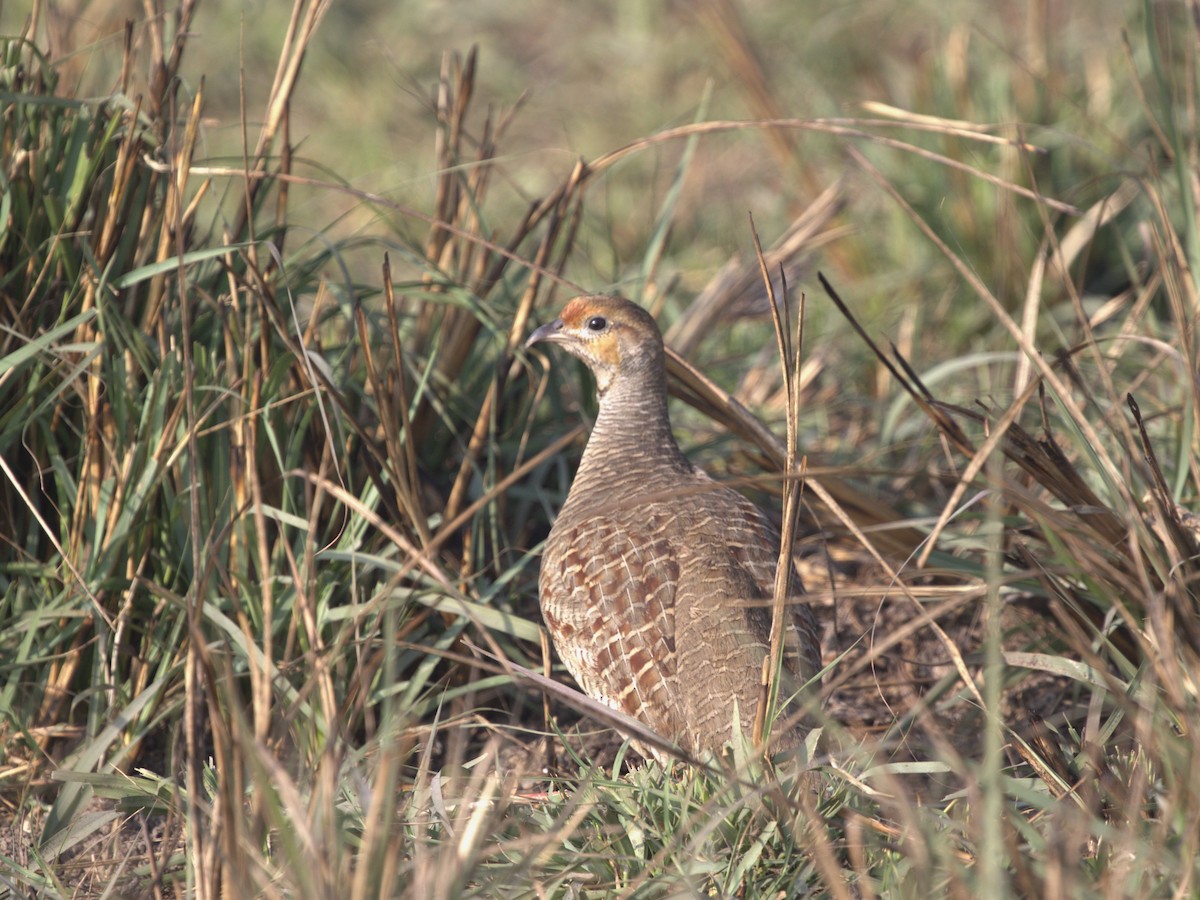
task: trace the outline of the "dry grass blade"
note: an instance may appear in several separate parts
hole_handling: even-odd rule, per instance
[[[1054,275],[1065,283],[1070,284],[1070,268],[1085,250],[1091,246],[1100,230],[1111,222],[1137,198],[1142,188],[1134,179],[1126,179],[1112,192],[1086,210],[1079,221],[1075,222],[1057,244],[1057,251],[1049,256],[1049,264]]]
[[[1181,582],[1186,588],[1193,588],[1200,580],[1197,561],[1200,557],[1200,548],[1195,530],[1186,527],[1180,509],[1172,500],[1138,405],[1131,393],[1127,401],[1140,435],[1145,460],[1151,472],[1151,491],[1163,528],[1160,536],[1170,556],[1171,571],[1178,574],[1165,593],[1168,601],[1175,610],[1174,623],[1194,654],[1200,658],[1200,624],[1197,620],[1195,607],[1185,591],[1170,589]]]
[[[210,663],[205,659],[202,609],[205,586],[200,579],[195,579],[186,599],[188,626],[185,690],[184,738],[187,746],[186,780],[188,801],[188,817],[193,826],[189,833],[189,850],[196,860],[210,860],[221,843],[219,819],[208,821],[207,828],[199,826],[205,819],[202,802],[204,704],[216,704],[215,685]],[[164,216],[159,260],[168,258],[168,251],[180,260],[176,275],[178,296],[185,299],[189,296],[187,274],[182,262],[185,251],[183,220],[188,172],[198,134],[201,94],[197,93],[187,131],[188,136],[173,160],[174,175],[168,208],[175,216]],[[180,303],[184,376],[183,382],[188,476],[193,484],[199,483],[200,462],[197,435],[199,421],[196,408],[192,332],[195,309],[187,298]],[[200,501],[199,494],[193,493],[187,505],[193,572],[204,571]],[[214,865],[196,866],[196,896],[200,900],[219,896],[221,880]],[[214,739],[218,756],[228,747],[228,740]],[[229,871],[222,871],[226,884],[230,884]],[[234,801],[227,795],[224,799],[227,805]],[[237,838],[225,829],[226,838]],[[229,781],[221,785],[228,791]]]
[[[898,358],[896,363],[882,351],[861,325],[837,292],[822,273],[818,273],[818,279],[829,297],[854,330],[893,377],[927,415],[936,422],[950,440],[961,448],[968,448],[970,444],[966,436],[952,419],[945,415],[933,405],[932,395],[908,367],[902,358]],[[908,377],[899,370],[903,367]]]
[[[890,581],[913,605],[915,613],[911,625],[913,629],[927,626],[937,637],[947,652],[947,656],[961,678],[964,686],[983,708],[985,705],[959,647],[937,621],[937,613],[926,610],[918,598],[901,577],[899,573],[874,545],[871,539],[859,529],[850,515],[826,489],[822,483],[811,478],[806,481],[810,490],[834,513],[860,545],[870,553]],[[860,665],[869,665],[873,656],[867,656]],[[888,646],[886,640],[883,646],[875,648],[875,652],[880,652]],[[898,635],[889,636],[888,642],[898,640]],[[851,674],[851,669],[840,673],[844,677]]]
[[[447,503],[447,516],[454,519],[463,501],[472,471],[485,444],[493,435],[495,406],[507,380],[512,354],[519,342],[524,331],[517,331],[517,323],[523,324],[528,321],[541,280],[537,272],[547,265],[553,248],[560,239],[560,232],[568,218],[565,214],[573,199],[568,192],[563,195],[561,205],[555,207],[549,219],[544,236],[539,243],[534,263],[535,269],[518,305],[518,311],[508,337],[507,353],[510,358],[501,360],[496,367],[494,378],[478,414],[464,458]]]
[[[1127,394],[1126,400],[1137,427],[1141,442],[1145,461],[1150,470],[1153,495],[1163,521],[1167,522],[1177,545],[1190,551],[1186,555],[1190,557],[1195,555],[1196,551],[1194,536],[1184,530],[1178,507],[1171,501],[1171,496],[1144,422],[1139,405],[1132,394]]]
[[[695,298],[664,335],[665,342],[682,358],[690,357],[701,341],[710,334],[720,321],[738,315],[744,308],[761,306],[761,283],[760,264],[757,259],[744,260],[740,255],[730,259]],[[796,218],[764,254],[765,263],[769,271],[781,270],[787,273],[797,273],[821,245],[837,236],[841,230],[829,227],[846,203],[844,185],[839,182],[828,187]]]
[[[1089,527],[1095,530],[1106,544],[1115,546],[1125,538],[1125,528],[1082,478],[1049,434],[1043,441],[1033,438],[1016,423],[1016,418],[1041,382],[1033,382],[999,420],[990,426],[987,442],[977,449],[954,417],[982,423],[986,419],[977,413],[937,400],[905,360],[892,348],[895,359],[885,354],[863,330],[850,310],[824,278],[820,276],[824,287],[839,309],[896,380],[957,450],[972,459],[934,530],[935,537],[950,518],[970,479],[979,473],[992,449],[999,446],[1008,457],[1018,464],[1070,508],[1085,514]],[[919,564],[923,566],[933,548],[932,544],[924,549]]]
[[[303,62],[321,21],[331,5],[329,0],[294,0],[283,44],[278,56],[277,66],[267,103],[267,110],[255,147],[242,173],[246,179],[245,205],[240,208],[232,230],[232,234],[242,234],[252,223],[251,211],[258,206],[258,193],[265,182],[263,178],[270,168],[271,150],[281,130],[286,130],[291,100],[296,87]]]
[[[793,584],[795,577],[793,550],[803,488],[804,463],[797,458],[797,439],[800,397],[798,384],[803,352],[804,303],[801,299],[793,348],[790,323],[784,320],[789,312],[786,278],[781,275],[782,295],[777,298],[758,234],[751,216],[750,225],[757,259],[772,313],[787,399],[786,446],[783,487],[783,518],[773,594],[769,654],[763,661],[765,678],[753,730],[755,745],[766,749],[767,730],[773,721],[778,699],[780,678],[783,672],[785,639],[788,632],[788,600],[794,596]]]
[[[669,388],[671,393],[737,436],[761,450],[774,465],[781,469],[786,465],[786,445],[735,398],[671,349],[667,347],[667,367],[670,378]],[[839,477],[814,475],[811,466],[807,477],[810,481],[819,477],[829,496],[834,497],[842,508],[849,511],[854,521],[864,528],[883,527],[876,534],[877,544],[891,558],[905,558],[919,545],[924,536],[916,529],[895,525],[904,518],[887,504]]]
[[[941,134],[958,135],[968,135],[974,138],[980,138],[989,135],[992,126],[984,125],[960,119],[949,119],[944,117],[918,113],[878,101],[868,101],[859,104],[860,108],[872,114],[893,120],[906,126],[917,127]],[[1036,146],[1029,144],[1018,144],[1021,148],[1030,151],[1037,151]],[[996,138],[998,143],[1011,143],[1005,139]]]
[[[731,0],[701,0],[688,8],[702,23],[718,46],[730,70],[747,95],[749,105],[759,119],[782,119],[785,111],[771,87],[766,72],[742,21],[738,8]],[[797,152],[794,137],[786,131],[773,129],[766,132],[766,141],[780,168],[785,171],[800,175],[806,189],[816,195],[820,190],[818,177],[810,170],[801,166],[802,155]]]
[[[679,140],[699,134],[713,134],[744,130],[773,129],[801,130],[863,140],[916,156],[951,170],[961,171],[1011,193],[1041,203],[1058,212],[1074,216],[1080,215],[1082,211],[1073,205],[1054,198],[1045,197],[1010,181],[942,154],[932,152],[905,142],[874,134],[857,127],[848,127],[842,119],[775,119],[740,121],[713,121],[671,128],[652,136],[635,141],[599,157],[590,164],[590,170],[597,172],[607,169],[626,157],[658,143]],[[988,137],[972,133],[960,135],[964,138],[991,142]],[[1025,145],[1023,141],[1005,140],[1006,144],[1018,147]]]
[[[1142,546],[1154,552],[1148,529],[1135,523],[1133,533],[1128,519],[1106,504],[1048,431],[1041,440],[1030,435],[1016,421],[1019,412],[1031,398],[1035,389],[1043,389],[1042,375],[1047,373],[1060,391],[1058,395],[1082,431],[1094,434],[1093,428],[1073,403],[1060,378],[1042,361],[1042,372],[998,419],[938,401],[904,359],[893,349],[894,364],[863,332],[840,299],[834,300],[886,367],[955,448],[971,458],[934,530],[933,538],[941,533],[970,482],[979,472],[996,447],[1066,508],[1066,527],[1047,528],[1048,515],[1061,520],[1010,482],[1004,488],[1008,497],[1048,535],[1070,540],[1077,560],[1090,560],[1082,569],[1123,593],[1143,582],[1152,593],[1165,589],[1173,599],[1179,593],[1173,586],[1192,580],[1185,563],[1195,555],[1195,541],[1182,526],[1160,474],[1151,480],[1165,530],[1163,548],[1172,561],[1173,576],[1164,579],[1161,568],[1146,569],[1142,563],[1134,534],[1141,534]],[[1054,613],[1096,629],[1101,624],[1086,603],[1070,602]],[[955,419],[988,425],[988,439],[977,449]],[[1152,474],[1157,466],[1139,415],[1134,411],[1142,434],[1143,453]],[[1181,633],[1195,653],[1196,630],[1185,624]],[[1113,637],[1129,652],[1135,647],[1127,635]],[[1109,460],[1098,438],[1092,445],[1099,459]],[[1123,609],[1123,619],[1133,628],[1137,616]],[[1062,591],[1045,582],[1050,596],[1063,596]],[[923,565],[932,550],[932,539],[919,560]],[[1177,619],[1186,618],[1183,606],[1176,599]],[[1015,338],[1024,334],[1008,322]],[[1122,481],[1115,486],[1119,492],[1128,492]],[[1065,537],[1076,533],[1083,539]],[[1131,510],[1140,506],[1130,501]]]
[[[1122,495],[1121,499],[1131,507],[1135,505],[1120,476],[1120,469],[1105,449],[1105,443],[1074,399],[1072,393],[995,296],[978,277],[915,212],[900,194],[862,154],[850,147],[849,152],[852,158],[885,189],[925,235],[938,249],[985,303],[996,319],[1014,339],[1048,385],[1052,387],[1058,398],[1091,443],[1104,469],[1109,484]]]
[[[704,763],[679,748],[671,741],[627,714],[599,702],[576,690],[509,660],[498,660],[503,671],[512,675],[517,682],[535,689],[549,697],[606,726],[612,728],[628,738],[639,741],[694,766],[705,767]]]

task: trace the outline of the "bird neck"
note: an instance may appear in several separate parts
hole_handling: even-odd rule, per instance
[[[671,429],[668,411],[665,372],[652,370],[626,373],[614,380],[600,398],[599,414],[586,448],[577,477],[594,472],[599,476],[622,476],[661,473],[665,475],[690,472],[691,467],[678,445]]]

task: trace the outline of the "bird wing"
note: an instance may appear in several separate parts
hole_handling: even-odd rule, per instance
[[[769,605],[763,605],[762,601],[770,602],[774,596],[776,570],[778,565],[780,536],[758,507],[737,492],[732,492],[741,508],[741,516],[732,517],[738,522],[728,544],[735,560],[747,573],[757,587],[759,603],[753,607],[756,617],[763,623],[769,636],[771,613]],[[785,666],[802,684],[816,675],[821,666],[818,629],[810,607],[802,598],[804,588],[798,572],[793,568],[793,579],[788,606],[788,628],[785,638]]]
[[[670,543],[660,532],[652,512],[633,522],[618,522],[603,516],[586,518],[554,533],[543,556],[539,587],[544,618],[562,660],[585,692],[610,706],[631,715],[667,737],[680,734],[682,724],[675,685],[676,659],[674,593],[680,572]]]
[[[693,539],[682,562],[677,598],[679,670],[698,674],[702,681],[718,686],[725,703],[711,703],[703,693],[685,703],[686,720],[700,731],[727,733],[732,720],[731,697],[737,697],[742,728],[749,729],[757,709],[763,661],[769,650],[775,575],[778,559],[779,536],[760,510],[738,492],[717,486],[698,496],[691,508]],[[797,696],[800,688],[819,671],[818,640],[812,612],[799,596],[804,591],[797,577],[788,611],[781,699]]]

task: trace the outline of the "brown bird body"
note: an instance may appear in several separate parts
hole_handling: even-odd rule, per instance
[[[594,295],[570,300],[558,319],[534,331],[525,345],[551,341],[583,360],[595,374],[600,401],[599,414],[566,501],[553,524],[543,556],[538,590],[544,619],[560,657],[587,695],[634,717],[697,756],[719,753],[732,734],[735,702],[742,727],[748,731],[757,711],[763,662],[768,652],[778,539],[764,515],[740,493],[718,484],[687,460],[676,443],[669,423],[663,341],[653,317],[623,298]],[[803,602],[791,603],[781,698],[793,695],[819,671],[819,651],[811,612]],[[787,747],[801,740],[804,727],[794,724],[777,733],[772,746]]]

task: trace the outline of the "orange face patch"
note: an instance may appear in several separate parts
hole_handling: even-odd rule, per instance
[[[620,362],[620,352],[616,335],[610,331],[592,342],[592,351],[595,357],[606,366],[616,368]]]
[[[576,297],[567,303],[563,309],[560,317],[568,327],[578,327],[586,317],[592,314],[592,306],[585,297]]]
[[[611,312],[594,298],[582,296],[570,300],[562,310],[560,317],[565,327],[575,333],[587,347],[586,353],[598,363],[611,368],[617,367],[620,362],[620,349],[617,335],[612,331],[608,331],[598,336],[588,334],[585,327],[587,320],[596,315],[610,316]]]

